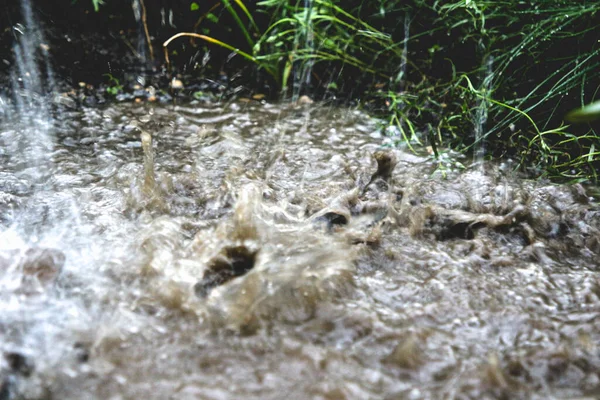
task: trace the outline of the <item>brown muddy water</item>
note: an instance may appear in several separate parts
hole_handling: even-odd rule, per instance
[[[328,107],[235,103],[176,106],[125,104],[62,113],[46,131],[51,134],[45,140],[36,128],[4,123],[0,131],[0,399],[571,399],[600,397],[600,278],[598,271],[600,244],[600,207],[581,185],[563,186],[517,178],[509,166],[488,164],[441,172],[430,158],[387,148],[378,121],[357,110]]]

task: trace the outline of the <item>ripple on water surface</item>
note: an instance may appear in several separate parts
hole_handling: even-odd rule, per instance
[[[485,165],[438,175],[430,158],[385,148],[378,121],[352,109],[240,103],[225,105],[150,106],[127,104],[64,113],[54,121],[47,158],[32,160],[25,148],[32,141],[19,139],[36,127],[14,125],[0,127],[0,352],[0,398],[130,399],[314,398],[549,398],[596,397],[600,392],[598,344],[600,337],[600,284],[597,272],[600,232],[598,205],[580,185],[560,186],[518,178],[501,166]]]

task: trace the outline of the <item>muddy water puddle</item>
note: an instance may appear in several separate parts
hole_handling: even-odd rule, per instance
[[[50,129],[53,145],[43,157],[24,150],[35,141],[36,128],[5,124],[0,130],[0,302],[1,399],[231,399],[338,399],[595,398],[599,395],[600,281],[597,270],[600,247],[600,208],[581,185],[555,185],[518,178],[507,165],[479,165],[441,174],[432,159],[387,147],[378,122],[360,111],[327,107],[234,103],[223,105],[152,106],[128,104],[60,113]]]

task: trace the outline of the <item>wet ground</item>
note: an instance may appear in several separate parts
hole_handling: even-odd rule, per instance
[[[377,121],[359,111],[318,105],[275,105],[255,103],[197,104],[181,106],[129,104],[62,112],[46,123],[12,121],[0,127],[0,399],[368,399],[547,399],[598,398],[600,394],[600,279],[597,271],[600,248],[600,207],[581,185],[561,186],[518,178],[509,165],[478,164],[462,170],[442,169],[429,157],[390,149]]]

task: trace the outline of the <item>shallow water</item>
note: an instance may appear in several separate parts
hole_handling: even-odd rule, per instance
[[[597,272],[600,247],[600,208],[581,186],[559,186],[517,178],[506,165],[481,165],[442,174],[430,158],[383,148],[388,139],[381,136],[378,121],[357,110],[328,107],[234,103],[175,106],[128,104],[59,113],[50,129],[47,159],[32,158],[26,147],[36,146],[36,127],[13,122],[0,127],[0,303],[1,399],[227,399],[232,398],[289,399],[595,398],[600,394],[599,359],[600,319],[600,280]],[[390,178],[375,161],[387,160],[395,167]]]

